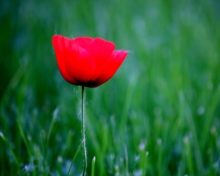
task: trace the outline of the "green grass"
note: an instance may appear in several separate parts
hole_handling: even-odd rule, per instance
[[[60,1],[38,1],[16,0],[12,2],[3,0],[0,9],[0,27],[1,31],[0,44],[0,63],[1,67],[0,90],[0,175],[69,175],[78,175],[82,173],[84,160],[82,147],[79,148],[82,139],[80,115],[81,88],[67,83],[61,76],[58,70],[50,38],[56,33],[70,37],[84,36],[101,37],[113,41],[119,49],[129,50],[129,55],[115,76],[105,84],[95,89],[86,88],[86,129],[88,160],[87,175],[138,175],[178,175],[205,175],[210,176],[220,175],[220,23],[219,19],[220,4],[217,0],[181,1],[168,0],[142,1],[114,0],[110,1],[94,0],[77,0],[66,2]]]

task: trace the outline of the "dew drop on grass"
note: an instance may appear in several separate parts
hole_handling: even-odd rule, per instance
[[[136,155],[135,158],[135,162],[138,162],[140,158],[140,155]]]
[[[29,172],[33,171],[35,167],[34,166],[33,164],[27,164],[29,165],[25,165],[23,169],[25,172]]]
[[[139,148],[140,150],[144,150],[145,148],[145,144],[144,143],[140,143]]]
[[[56,119],[58,115],[59,111],[59,109],[57,107],[53,112],[53,118],[55,118]]]
[[[148,150],[145,154],[146,154],[147,157],[149,154]]]
[[[187,136],[186,135],[183,139],[184,143],[188,143],[189,141],[189,137]]]
[[[205,108],[202,106],[200,106],[197,111],[198,115],[203,115],[205,111]]]
[[[124,162],[124,158],[122,156],[120,159],[120,163],[123,163]]]
[[[114,168],[116,172],[119,171],[119,166],[117,165],[115,165]]]
[[[58,156],[57,160],[60,164],[63,160],[62,156]]]
[[[2,132],[0,130],[0,137],[4,139],[4,136]]]
[[[29,141],[33,140],[32,139],[30,135],[27,135],[28,142]]]
[[[136,170],[133,172],[134,176],[142,176],[143,174],[142,175],[142,170]]]
[[[162,139],[160,138],[157,139],[157,144],[160,145],[162,144]]]
[[[114,154],[110,154],[109,158],[112,160],[116,159],[115,158],[115,155]]]
[[[214,125],[212,128],[211,126],[210,133],[214,135],[215,133],[216,135],[216,127]]]

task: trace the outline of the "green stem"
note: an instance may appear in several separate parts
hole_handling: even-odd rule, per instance
[[[87,158],[86,143],[85,128],[85,124],[84,109],[84,86],[82,86],[82,138],[83,142],[84,158],[84,163],[83,176],[87,175],[86,174],[87,164]]]

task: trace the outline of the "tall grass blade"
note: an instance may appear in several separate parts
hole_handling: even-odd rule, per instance
[[[17,166],[19,166],[19,162],[10,144],[2,132],[0,132],[0,138],[2,138],[2,139],[6,144],[8,147],[10,151]]]
[[[83,143],[83,139],[78,147],[76,152],[73,158],[69,169],[68,172],[67,176],[69,176],[72,166],[77,156],[80,151],[80,147],[82,147]]]
[[[91,176],[95,176],[95,167],[96,157],[94,156],[92,160],[92,165]]]

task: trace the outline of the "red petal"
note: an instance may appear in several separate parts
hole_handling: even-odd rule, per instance
[[[95,58],[96,60],[96,62],[98,62],[104,58],[109,57],[114,50],[115,48],[115,44],[109,41],[107,41],[103,39],[99,38],[95,38],[94,40],[93,38],[91,45],[88,49]]]
[[[105,64],[104,69],[103,71],[97,79],[97,81],[96,79],[97,85],[93,87],[96,87],[104,83],[110,79],[116,72],[120,66],[123,62],[128,53],[127,51],[114,51],[111,56],[107,63]]]
[[[78,85],[83,85],[89,87],[96,87],[102,84],[107,81],[113,76],[124,60],[128,52],[126,51],[114,51],[115,45],[114,43],[105,40],[100,38],[93,39],[89,37],[79,37],[75,39],[69,39],[65,37],[58,35],[54,35],[52,38],[52,43],[55,51],[58,67],[61,73],[65,80],[73,84]]]
[[[72,42],[76,43],[75,44],[80,46],[85,49],[89,48],[91,44],[93,39],[89,37],[78,37],[74,39],[72,39]]]
[[[91,45],[88,49],[89,53],[90,52],[94,59],[95,65],[96,66],[95,71],[91,79],[91,81],[96,80],[98,76],[99,76],[103,69],[103,67],[106,62],[113,52],[115,48],[115,44],[109,41],[104,40],[100,38],[96,38],[92,41]]]
[[[76,82],[71,78],[71,77],[66,70],[65,66],[66,60],[65,56],[66,52],[66,46],[67,48],[70,44],[71,40],[65,37],[58,35],[54,35],[52,38],[52,44],[54,48],[56,57],[56,59],[58,66],[60,72],[64,79],[69,82],[73,84]]]
[[[72,42],[67,49],[66,59],[67,59],[66,65],[66,69],[70,76],[74,79],[76,83],[74,84],[82,85],[90,80],[90,79],[93,74],[95,67],[94,60],[90,53],[83,47],[81,46],[87,45],[87,41],[88,43],[90,39],[86,38],[78,38],[75,40],[70,41]]]

